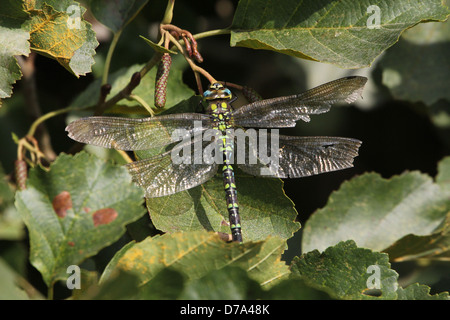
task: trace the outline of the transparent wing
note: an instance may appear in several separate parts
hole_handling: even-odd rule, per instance
[[[250,152],[246,152],[246,160],[244,164],[237,164],[243,171],[254,176],[260,176],[284,178],[298,178],[353,167],[353,160],[358,154],[358,150],[362,142],[356,139],[336,137],[306,137],[284,136],[280,135],[278,146],[272,153],[271,147],[273,143],[274,136],[269,137],[270,142],[267,147],[267,159],[261,152],[261,146],[258,146],[258,154],[256,158],[256,163],[252,164],[249,159]]]
[[[187,143],[181,143],[169,151],[146,159],[130,163],[126,165],[132,176],[133,181],[145,189],[147,198],[159,197],[169,195],[192,188],[204,183],[213,177],[217,172],[218,166],[215,162],[209,163],[195,160],[192,152],[194,147],[194,141]],[[189,164],[181,161],[184,156],[190,158]],[[200,150],[201,153],[208,142],[202,142],[203,146]]]
[[[210,126],[211,121],[209,116],[204,114],[188,113],[180,113],[182,114],[167,115],[148,118],[135,119],[115,117],[90,117],[77,120],[71,123],[66,127],[69,137],[79,142],[90,144],[107,148],[112,148],[129,151],[134,150],[143,150],[158,147],[162,147],[177,141],[182,140],[183,134],[192,135],[196,133],[200,133]]]
[[[319,86],[300,94],[289,96],[263,100],[248,104],[234,111],[233,114],[234,124],[243,127],[263,127],[270,128],[293,127],[297,120],[310,121],[309,115],[328,112],[331,106],[338,102],[344,102],[351,103],[361,96],[362,91],[368,78],[357,76],[338,79]]]

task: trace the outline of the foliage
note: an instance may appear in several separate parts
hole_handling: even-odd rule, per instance
[[[75,299],[407,299],[448,299],[448,262],[450,258],[450,140],[445,135],[449,127],[448,76],[449,23],[445,22],[450,12],[441,0],[415,1],[373,0],[366,7],[356,0],[284,1],[282,8],[274,1],[242,0],[235,4],[236,8],[228,27],[191,35],[185,29],[183,38],[157,42],[150,40],[146,33],[151,21],[156,21],[166,40],[177,30],[172,21],[185,28],[197,29],[190,21],[202,20],[198,6],[184,1],[161,3],[144,0],[126,1],[91,0],[80,3],[70,0],[7,0],[0,3],[0,99],[0,132],[2,143],[0,180],[0,299],[70,298]],[[243,244],[225,242],[219,235],[229,232],[226,204],[220,174],[198,187],[169,196],[144,200],[144,192],[132,183],[129,174],[122,164],[129,160],[128,154],[85,146],[84,150],[64,136],[64,125],[79,117],[101,113],[133,117],[198,111],[200,98],[191,87],[201,90],[200,75],[213,80],[212,73],[247,81],[237,65],[242,62],[256,73],[257,83],[264,77],[272,84],[271,72],[289,74],[293,62],[301,59],[353,69],[369,66],[380,56],[372,81],[413,110],[419,108],[437,134],[442,134],[440,158],[429,171],[404,166],[396,174],[375,173],[369,164],[338,178],[340,187],[331,194],[322,209],[316,201],[312,216],[305,218],[304,208],[310,199],[298,189],[287,193],[282,180],[256,178],[237,172],[237,179],[245,240]],[[36,78],[42,63],[49,63],[54,59],[71,78],[62,78],[63,90],[53,89],[47,96]],[[173,61],[167,83],[165,107],[154,108],[157,65],[163,53],[172,55]],[[74,280],[68,266],[80,266],[81,287],[68,292],[62,290]],[[219,55],[219,62],[213,62],[221,47],[207,38],[223,40],[230,35],[230,54]],[[439,271],[435,278],[447,286],[443,288],[426,282],[425,263]],[[402,279],[403,265],[413,264],[414,283]],[[42,279],[34,278],[24,270],[28,261],[40,274]],[[159,151],[150,148],[134,154],[138,159]],[[253,55],[271,60],[261,69]],[[110,39],[103,40],[95,29],[109,30]],[[389,162],[383,154],[370,154],[372,160]],[[22,110],[23,106],[34,115],[31,124]],[[42,116],[40,104],[54,106]],[[361,134],[365,150],[371,150],[371,144]],[[290,90],[293,86],[288,82],[277,90]],[[16,160],[17,173],[12,173],[12,159]],[[21,169],[26,163],[29,169],[26,177]],[[219,17],[227,9],[218,6]],[[63,93],[70,97],[59,100]],[[252,51],[237,47],[267,51]]]

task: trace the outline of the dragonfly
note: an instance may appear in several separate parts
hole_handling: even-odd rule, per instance
[[[287,136],[278,134],[278,130],[282,128],[294,127],[299,119],[309,123],[311,115],[326,113],[336,103],[354,103],[361,95],[367,78],[359,76],[350,76],[329,82],[299,94],[255,101],[238,108],[233,108],[232,104],[237,98],[226,86],[218,82],[211,84],[203,94],[204,113],[182,113],[142,118],[130,118],[99,116],[82,118],[70,123],[66,128],[69,137],[79,142],[109,148],[128,151],[146,150],[152,148],[166,148],[162,152],[153,156],[126,164],[134,182],[145,189],[145,196],[149,198],[166,196],[195,187],[209,181],[221,168],[232,241],[242,242],[243,238],[239,208],[237,188],[234,173],[234,164],[245,173],[255,176],[274,178],[299,178],[353,167],[353,163],[362,142],[353,138],[318,136]],[[253,135],[247,135],[254,138],[244,139],[244,154],[235,148],[243,142],[238,131],[245,134],[252,130],[257,131],[258,145]],[[265,143],[270,145],[270,159],[260,150]],[[206,154],[212,155],[207,159],[200,156]],[[209,132],[209,140],[204,137]],[[202,152],[191,152],[196,149]]]

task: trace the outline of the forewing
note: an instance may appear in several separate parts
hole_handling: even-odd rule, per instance
[[[203,132],[210,124],[210,117],[204,114],[188,113],[180,113],[182,114],[167,115],[155,117],[135,119],[115,117],[89,117],[79,119],[71,123],[66,127],[69,137],[79,142],[103,147],[129,151],[134,150],[142,150],[165,146],[169,144],[183,139],[182,133],[188,135],[192,135]]]
[[[358,150],[362,142],[356,139],[336,137],[305,137],[285,136],[279,135],[279,147],[274,151],[278,150],[278,154],[274,153],[269,154],[269,160],[262,161],[261,153],[258,155],[256,164],[250,164],[247,157],[246,163],[238,166],[246,173],[256,176],[260,176],[284,178],[298,178],[353,167],[353,160],[358,154]],[[271,151],[271,146],[267,146],[267,150]],[[258,145],[258,152],[262,148]],[[275,139],[271,136],[270,140]]]
[[[341,102],[353,103],[360,95],[368,78],[357,76],[352,76],[332,81],[309,90],[300,94],[289,96],[263,100],[248,104],[234,111],[233,113],[234,125],[244,127],[259,127],[274,128],[291,127],[295,126],[296,121],[301,120],[308,122],[310,121],[309,115],[328,112],[331,106],[336,103]]]

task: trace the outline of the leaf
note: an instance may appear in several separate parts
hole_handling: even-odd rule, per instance
[[[29,299],[26,293],[22,289],[17,286],[17,281],[19,277],[6,263],[3,259],[0,258],[0,283],[2,284],[0,287],[0,300],[27,300]]]
[[[158,198],[148,198],[146,202],[152,221],[157,229],[167,232],[190,231],[204,230],[217,232],[230,233],[229,221],[222,176],[218,174],[212,179],[198,187],[169,196]],[[297,214],[292,202],[283,192],[281,179],[256,178],[251,176],[236,175],[236,180],[242,229],[244,241],[251,241],[262,240],[270,236],[277,236],[283,239],[291,238],[294,232],[300,229],[300,223],[295,221]]]
[[[343,68],[357,68],[369,66],[374,59],[397,41],[402,32],[422,21],[437,20],[445,20],[450,11],[438,0],[423,1],[391,0],[378,0],[365,3],[355,0],[340,1],[336,0],[307,1],[297,0],[283,1],[283,7],[276,1],[247,0],[239,2],[231,28],[231,45],[259,49],[270,50],[306,59],[335,64]]]
[[[143,285],[139,287],[138,295],[139,299],[150,300],[174,300],[178,298],[181,294],[186,284],[186,276],[180,271],[174,270],[170,267],[162,270],[153,278],[149,281]]]
[[[30,45],[33,50],[43,55],[55,60],[73,74],[78,77],[87,73],[91,72],[91,67],[94,62],[95,49],[98,45],[95,34],[90,24],[82,18],[86,9],[81,6],[77,2],[70,0],[59,1],[55,0],[37,1],[27,0],[27,9],[30,15],[30,19],[28,26],[30,33]]]
[[[146,38],[141,35],[140,34],[140,38],[142,38],[155,52],[164,53],[177,54],[177,52],[175,51],[170,50],[165,48],[165,47],[159,45]]]
[[[120,271],[107,281],[99,285],[92,285],[86,293],[77,298],[84,300],[118,300],[133,299],[136,297],[138,290],[138,284],[139,280],[137,276],[126,272]]]
[[[125,168],[114,166],[83,152],[72,157],[64,154],[60,155],[47,172],[39,168],[30,169],[27,189],[16,193],[16,206],[28,229],[30,237],[30,261],[41,273],[46,284],[50,285],[56,281],[67,277],[66,269],[70,265],[76,265],[80,263],[86,258],[95,254],[101,249],[116,241],[124,233],[126,224],[136,220],[145,213],[141,205],[143,196],[143,192],[133,185],[130,177]],[[115,210],[116,218],[105,223],[95,225],[94,216],[101,210]]]
[[[106,0],[89,0],[89,6],[92,12],[96,19],[109,28],[115,33],[122,29],[141,11],[143,7],[147,4],[148,0],[118,0],[114,1]]]
[[[398,300],[449,300],[449,296],[448,292],[439,293],[439,294],[430,295],[430,289],[428,286],[422,285],[416,283],[410,285],[404,289],[400,287],[397,291],[398,296]]]
[[[438,164],[438,173],[436,177],[436,183],[438,183],[445,191],[450,193],[450,156],[443,158]]]
[[[291,267],[292,273],[300,276],[309,283],[325,290],[329,293],[337,297],[345,299],[397,299],[396,291],[398,286],[397,281],[398,275],[394,270],[390,269],[389,258],[387,254],[375,252],[368,249],[357,248],[353,241],[347,241],[328,248],[322,253],[316,250],[294,258]],[[371,289],[378,286],[377,296],[372,295]]]
[[[260,297],[262,290],[259,284],[254,280],[249,277],[246,271],[240,268],[227,266],[219,270],[211,271],[199,279],[196,279],[188,283],[185,287],[179,299],[184,300],[240,300],[257,299]]]
[[[263,293],[261,299],[276,300],[329,300],[334,298],[324,291],[317,288],[317,286],[312,285],[300,277],[295,275],[291,274],[289,278],[282,281]]]
[[[412,234],[407,235],[383,251],[388,253],[392,261],[403,261],[421,258],[444,260],[450,260],[450,210],[446,215],[446,216],[441,226],[438,227],[434,232],[429,235],[420,236]],[[438,164],[438,173],[436,177],[436,182],[447,195],[450,199],[450,157],[446,157]]]
[[[445,37],[450,37],[450,24],[448,21],[444,23],[429,23],[419,25],[407,31],[397,45],[386,52],[386,53],[380,60],[378,65],[382,70],[382,83],[388,88],[395,99],[416,102],[422,102],[430,106],[441,99],[445,99],[450,101],[450,92],[446,89],[450,87],[450,82],[445,65],[450,67],[450,58],[448,54],[450,50],[450,41],[443,41]]]
[[[283,280],[268,290],[264,290],[255,280],[251,279],[246,271],[238,267],[227,266],[218,270],[212,270],[200,278],[188,281],[183,273],[169,268],[164,269],[148,282],[139,288],[139,299],[160,299],[201,300],[254,300],[258,299],[271,300],[284,300],[289,299],[293,300],[330,299],[330,296],[324,292],[314,288],[301,279],[293,277]]]
[[[191,89],[182,82],[182,71],[173,66],[168,79],[167,90],[167,99],[165,109],[168,109],[185,99],[191,97],[194,93]],[[123,68],[110,75],[109,80],[112,87],[109,97],[112,97],[125,87],[130,80],[133,73],[138,72],[144,65],[134,65],[128,68]],[[156,74],[156,68],[153,68],[141,81],[138,87],[134,89],[133,94],[139,96],[151,106],[154,104],[154,89]],[[84,107],[94,105],[98,102],[98,97],[101,85],[101,79],[97,79],[89,85],[87,89],[80,94],[71,104],[72,107]],[[135,101],[122,100],[115,106],[130,107],[141,106]]]
[[[419,236],[427,236],[438,230],[450,208],[450,199],[447,193],[427,175],[416,172],[408,172],[399,176],[395,176],[390,179],[383,179],[378,174],[372,173],[365,174],[342,184],[339,190],[331,195],[326,206],[315,212],[307,222],[304,229],[302,245],[303,253],[316,249],[320,251],[341,241],[351,239],[355,241],[359,247],[364,247],[379,251],[387,248],[403,237],[412,234]]]
[[[24,55],[28,56],[30,49],[28,41],[30,37],[26,21],[27,21],[28,17],[27,13],[23,11],[23,1],[11,0],[2,0],[0,3],[0,86],[0,99],[10,97],[12,93],[12,85],[21,78],[22,74],[16,59],[14,56],[19,55]]]
[[[24,236],[24,228],[23,222],[20,216],[14,206],[14,192],[12,188],[7,181],[4,171],[2,166],[0,162],[0,240],[21,240]]]
[[[269,288],[285,277],[288,273],[288,268],[280,259],[286,243],[277,237],[270,237],[263,241],[240,244],[236,243],[225,243],[216,234],[196,231],[198,232],[191,232],[167,234],[146,239],[138,243],[132,243],[117,253],[105,270],[101,278],[101,283],[119,270],[130,272],[139,276],[141,285],[145,284],[156,277],[162,270],[169,267],[173,270],[182,272],[190,280],[199,279],[209,272],[222,269],[227,266],[235,266],[246,270],[249,276],[263,287]]]
[[[384,250],[391,257],[392,261],[398,262],[418,259],[423,258],[450,261],[450,215],[449,213],[443,227],[429,235],[423,236],[419,236],[411,234],[407,235],[396,242],[391,246]]]

